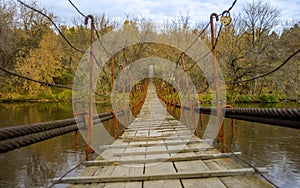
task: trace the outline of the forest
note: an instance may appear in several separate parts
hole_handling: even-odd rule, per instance
[[[72,47],[86,51],[90,45],[90,28],[83,23],[84,18],[74,15],[73,23],[69,25],[61,22],[59,18],[48,10],[38,6],[36,2],[31,2],[30,6],[41,11],[44,15],[15,2],[0,0],[0,82],[1,86],[0,101],[20,101],[41,100],[70,101],[72,97],[72,85],[77,67],[84,53]],[[284,24],[280,19],[280,9],[263,1],[259,0],[248,3],[244,3],[242,12],[233,16],[231,24],[225,27],[216,27],[218,39],[216,47],[217,51],[217,60],[221,68],[226,84],[226,90],[227,100],[235,102],[260,102],[299,101],[300,93],[300,55],[296,54],[288,61],[284,63],[289,56],[300,49],[300,20],[287,20]],[[139,17],[125,17],[122,21],[111,18],[101,13],[95,16],[95,26],[98,36],[94,35],[96,39],[110,32],[117,32],[130,29],[134,32],[149,32],[170,37],[178,38],[182,35],[201,35],[200,39],[211,49],[211,36],[209,28],[205,29],[209,18],[194,24],[188,15],[170,20],[164,20],[162,26],[158,28],[153,26],[150,19]],[[115,67],[126,66],[141,58],[149,57],[154,54],[158,57],[164,58],[176,63],[181,52],[169,48],[160,44],[140,44],[126,48],[114,56]],[[195,61],[187,59],[186,66],[199,94],[199,99],[203,102],[210,101],[212,96],[207,88],[208,83],[197,68],[193,68]],[[97,86],[97,100],[106,100],[110,98],[112,86],[111,81],[111,62],[104,67],[106,73],[100,76],[101,81]],[[53,87],[26,79],[24,77],[44,82],[65,86],[65,88]],[[115,76],[120,73],[121,69],[115,68]],[[51,21],[55,22],[61,34],[60,34]],[[269,72],[272,73],[259,77]]]

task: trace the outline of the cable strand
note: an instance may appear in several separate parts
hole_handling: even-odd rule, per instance
[[[267,76],[277,71],[283,67],[284,65],[288,63],[290,59],[297,55],[300,51],[300,49],[299,49],[293,53],[282,63],[277,67],[274,69],[270,71],[265,73],[249,79],[237,81],[231,82],[225,82],[225,84],[233,84],[247,82],[258,79],[259,78]]]

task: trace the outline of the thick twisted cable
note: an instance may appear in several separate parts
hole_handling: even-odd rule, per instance
[[[16,126],[11,127],[3,128],[0,129],[0,141],[17,137],[22,136],[23,136],[35,133],[43,132],[49,130],[63,127],[76,124],[76,119],[72,118],[69,119],[59,120],[47,122],[31,124]],[[109,117],[113,115],[110,113],[102,113],[97,115],[96,115],[92,118],[96,119],[98,118]]]
[[[53,129],[41,132],[35,133],[30,134],[0,141],[0,153],[4,153],[12,150],[30,145],[39,142],[55,137],[63,135],[71,132],[76,131],[80,128],[80,129],[84,129],[85,127],[84,123],[80,123],[78,124],[74,124],[63,127]],[[101,122],[107,121],[113,118],[114,117],[110,114],[109,116],[109,113],[104,113],[100,118],[95,120],[94,122],[95,124]]]
[[[70,125],[68,126],[55,129],[48,130],[43,132],[36,133],[18,137],[10,139],[4,140],[5,141],[0,141],[0,153],[4,153],[15,149],[23,147],[42,141],[68,133],[78,130],[78,128],[76,124],[72,125]]]
[[[234,108],[230,109],[226,109],[226,113],[229,114],[249,115],[250,115],[262,117],[271,117],[280,118],[299,119],[300,117],[300,109],[292,108],[294,109],[276,108]]]
[[[225,117],[228,118],[243,120],[248,121],[261,123],[279,126],[293,128],[300,129],[300,109],[298,108],[284,109],[286,108],[229,108],[225,109]],[[206,114],[216,115],[216,109],[214,108],[204,107],[198,108],[200,107],[196,107],[195,112]],[[188,110],[191,108],[184,106],[184,110]],[[177,105],[178,108],[180,108],[180,105]]]
[[[48,122],[31,124],[4,128],[0,129],[0,141],[26,135],[36,133],[43,132],[49,130],[63,127],[76,124],[76,122],[74,118],[69,118],[71,119],[60,120]]]

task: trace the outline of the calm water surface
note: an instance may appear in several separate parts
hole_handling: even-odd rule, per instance
[[[300,130],[293,129],[242,121],[237,121],[235,138],[231,138],[231,130],[230,126],[225,126],[226,138],[226,145],[230,146],[232,151],[238,151],[242,152],[241,158],[256,166],[265,167],[269,167],[269,172],[265,175],[281,187],[299,187],[300,183]],[[26,147],[2,154],[0,154],[0,187],[46,187],[50,185],[50,179],[59,177],[76,165],[85,159],[85,144],[81,137],[79,137],[79,151],[74,151],[73,133],[71,133]],[[73,117],[72,110],[72,105],[67,103],[5,103],[0,105],[0,116],[1,122],[0,127],[6,127],[31,123],[48,121]],[[102,104],[97,106],[98,112],[106,112],[111,106]],[[82,171],[83,167],[81,167],[71,173],[70,176],[76,176]],[[280,104],[280,107],[299,107],[299,104]],[[225,124],[230,125],[230,120],[226,120]],[[267,107],[277,107],[273,105]],[[65,187],[63,185],[56,187]]]

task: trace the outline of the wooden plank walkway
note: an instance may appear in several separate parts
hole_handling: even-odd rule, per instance
[[[83,172],[80,177],[70,177],[64,178],[59,182],[69,184],[69,187],[103,187],[107,188],[116,187],[138,187],[143,188],[164,187],[168,188],[189,187],[273,187],[254,174],[254,169],[243,167],[229,158],[231,154],[221,153],[209,145],[203,140],[193,135],[184,125],[168,114],[156,95],[154,85],[150,82],[145,103],[139,115],[122,136],[111,145],[105,146],[106,150],[94,161],[87,162],[87,167]]]

